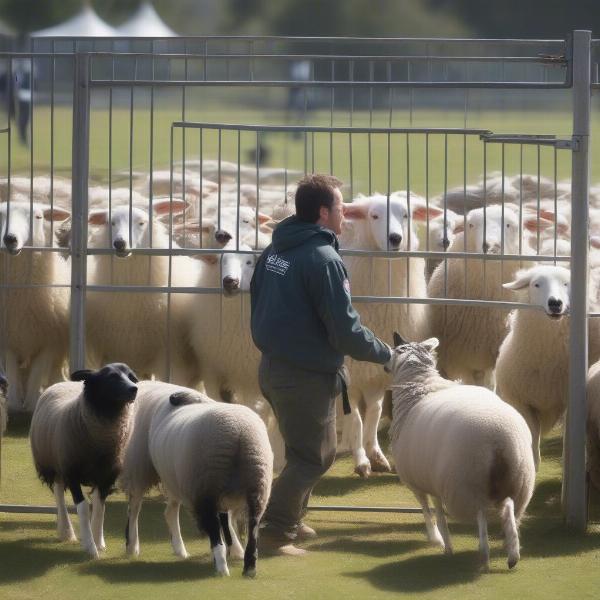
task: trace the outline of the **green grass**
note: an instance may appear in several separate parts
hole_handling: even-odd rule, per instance
[[[560,510],[560,439],[556,435],[546,440],[543,446],[544,457],[534,497],[521,528],[522,560],[514,571],[508,571],[497,524],[490,526],[492,560],[490,574],[479,574],[476,526],[450,523],[456,554],[448,558],[427,543],[421,516],[353,513],[311,513],[307,521],[318,530],[320,538],[304,545],[311,552],[303,558],[259,558],[257,580],[247,581],[241,575],[241,564],[230,562],[231,579],[215,579],[207,539],[200,539],[189,515],[182,511],[182,530],[191,558],[183,560],[173,558],[162,513],[163,505],[157,493],[145,502],[140,519],[141,556],[133,560],[125,556],[123,534],[127,508],[122,494],[112,495],[108,502],[106,522],[107,554],[97,561],[89,561],[77,545],[57,542],[53,516],[0,515],[0,597],[12,600],[40,598],[46,600],[93,599],[204,598],[241,598],[245,599],[398,597],[486,599],[491,598],[597,598],[600,529],[593,524],[588,535],[571,534],[563,525]],[[342,456],[318,486],[313,497],[313,504],[389,505],[414,506],[416,502],[394,475],[381,475],[364,482],[352,474],[351,459]],[[52,495],[36,478],[32,464],[25,425],[15,425],[3,441],[1,503],[52,503]]]

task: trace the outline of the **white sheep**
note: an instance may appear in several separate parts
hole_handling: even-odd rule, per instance
[[[591,483],[600,491],[600,360],[591,366],[588,373],[587,382],[587,470]]]
[[[462,305],[430,305],[429,310],[428,335],[440,339],[440,346],[438,366],[450,379],[462,379],[464,383],[473,383],[491,385],[499,347],[506,335],[508,309]],[[508,295],[502,286],[503,282],[512,277],[520,267],[518,260],[485,260],[481,258],[447,258],[436,268],[428,284],[428,297],[500,301],[508,299]],[[531,252],[523,241],[520,247],[519,217],[513,208],[495,205],[484,209],[476,209],[468,212],[466,230],[457,234],[448,252],[485,253],[495,255],[527,254]],[[523,220],[525,229],[537,226],[536,215],[524,215]]]
[[[437,217],[428,220],[427,224],[423,226],[425,237],[427,241],[425,249],[434,252],[446,252],[453,241],[456,234],[464,226],[464,220],[462,216],[448,209]],[[443,259],[437,258],[429,258],[426,262],[426,275],[429,280],[436,266],[441,263]]]
[[[388,225],[388,197],[379,194],[369,197],[361,197],[344,206],[345,222],[339,244],[343,249],[399,252],[398,258],[344,256],[344,262],[348,270],[352,295],[397,296],[416,298],[426,298],[425,266],[423,258],[407,258],[402,256],[402,250],[418,250],[418,237],[412,222],[441,214],[441,210],[431,206],[427,209],[423,200],[414,194],[398,192],[390,196]],[[391,469],[377,441],[377,431],[387,379],[380,366],[369,363],[349,360],[350,384],[348,391],[352,411],[350,441],[357,473],[365,478],[371,471],[386,471]],[[361,322],[383,339],[396,327],[403,327],[410,339],[422,339],[425,325],[425,307],[421,304],[383,303],[366,303],[359,306]],[[362,422],[358,408],[362,401],[365,406],[364,435],[364,448]]]
[[[113,360],[125,361],[141,376],[148,378],[155,374],[161,376],[166,375],[167,368],[165,347],[170,350],[171,380],[183,384],[192,384],[196,380],[191,359],[184,340],[186,334],[181,328],[181,294],[175,293],[170,297],[158,289],[156,293],[114,292],[109,295],[102,292],[87,292],[87,346],[92,364],[101,364]],[[153,286],[158,288],[166,286],[190,286],[196,280],[197,262],[185,256],[153,256],[138,254],[130,255],[133,248],[177,248],[164,224],[157,220],[159,215],[186,210],[184,201],[157,200],[153,204],[154,218],[151,223],[147,212],[137,207],[120,206],[113,208],[110,222],[108,209],[90,210],[89,223],[98,227],[90,232],[89,248],[113,248],[116,255],[100,255],[93,258],[88,281],[93,285]],[[170,312],[170,330],[166,322]]]
[[[81,545],[93,558],[98,558],[98,551],[105,549],[103,526],[105,500],[111,491],[121,469],[122,453],[129,434],[131,418],[131,405],[137,394],[136,376],[125,364],[113,363],[97,371],[81,370],[72,375],[73,381],[54,384],[41,395],[31,422],[30,439],[35,468],[41,480],[53,490],[57,507],[57,526],[59,539],[72,542],[76,539],[67,510],[64,494],[65,488],[71,492],[79,516]],[[92,487],[92,511],[90,524],[90,511],[81,489],[82,485]]]
[[[505,288],[515,292],[519,301],[528,303],[544,310],[517,309],[511,316],[510,332],[500,347],[496,368],[497,392],[503,400],[516,408],[523,416],[531,429],[534,459],[537,468],[540,460],[539,445],[541,436],[547,433],[561,418],[567,406],[569,375],[569,320],[567,316],[570,304],[570,271],[562,266],[539,265],[517,273],[515,280],[504,284]],[[590,360],[599,357],[599,331],[595,319],[590,319]]]
[[[184,504],[196,518],[199,528],[208,534],[217,574],[229,575],[221,531],[230,550],[238,555],[241,548],[238,540],[234,547],[232,531],[229,524],[228,511],[242,509],[248,513],[248,540],[244,555],[244,575],[254,577],[256,570],[258,527],[269,497],[272,477],[272,455],[264,423],[255,413],[246,407],[215,402],[193,390],[174,390],[158,382],[147,382],[148,390],[150,403],[148,409],[137,413],[130,445],[127,450],[126,465],[131,465],[132,471],[124,469],[121,483],[129,495],[128,552],[139,553],[139,541],[137,537],[137,522],[143,494],[148,487],[133,485],[129,473],[140,481],[139,475],[135,472],[139,463],[152,474],[150,485],[160,481],[167,497],[166,519],[169,526],[173,548],[177,556],[187,556],[179,528],[178,514],[180,505]]]
[[[48,247],[52,245],[50,234],[52,222],[58,223],[69,216],[68,211],[47,205],[14,200],[9,203],[0,203],[0,246],[5,254],[0,259],[0,282],[14,287],[3,290],[0,296],[0,327],[3,333],[1,344],[6,353],[6,374],[11,384],[7,400],[11,409],[33,411],[42,387],[62,378],[61,369],[66,356],[68,343],[68,312],[69,292],[68,287],[42,287],[53,285],[69,286],[70,274],[66,262],[54,251],[32,251],[25,246]]]
[[[499,513],[504,533],[509,568],[514,567],[520,558],[519,540],[517,526],[532,496],[535,480],[535,471],[531,449],[531,435],[526,423],[519,413],[486,388],[466,385],[444,379],[437,372],[434,350],[439,342],[434,337],[421,343],[407,343],[395,336],[392,372],[393,419],[390,431],[392,452],[399,479],[412,491],[422,507],[429,540],[443,548],[448,555],[453,552],[444,508],[452,518],[478,523],[480,556],[483,570],[489,570],[489,552],[487,528],[488,514],[492,511]],[[427,495],[432,496],[436,510],[437,524],[433,521]]]

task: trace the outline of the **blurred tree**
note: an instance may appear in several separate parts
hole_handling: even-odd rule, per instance
[[[82,5],[82,0],[62,0],[58,2],[43,0],[0,0],[0,15],[4,21],[18,32],[35,31],[61,22],[78,12]]]
[[[563,0],[504,0],[500,2],[483,2],[479,0],[428,0],[433,7],[449,11],[469,25],[479,36],[503,38],[509,37],[514,38],[524,37],[529,38],[563,38],[574,29],[588,29],[600,31],[600,2],[596,0],[575,0],[570,2]]]

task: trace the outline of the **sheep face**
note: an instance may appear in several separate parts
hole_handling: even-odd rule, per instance
[[[559,319],[569,312],[570,304],[570,273],[567,268],[555,266],[537,266],[530,269],[518,272],[516,280],[503,284],[504,288],[523,293],[530,304],[542,307],[550,318]]]
[[[110,226],[108,226],[109,214],[108,208],[89,211],[89,224],[104,226],[106,235],[105,240],[106,247],[112,247],[119,258],[125,258],[130,255],[132,249],[150,247],[150,220],[148,212],[140,208],[128,206],[116,206],[110,212]],[[162,199],[153,202],[153,216],[159,218],[170,213],[175,214],[185,211],[188,206],[187,202],[175,199]]]
[[[126,406],[135,400],[138,388],[136,384],[138,380],[134,372],[126,365],[122,363],[110,363],[96,371],[84,370],[77,371],[71,375],[72,381],[84,381],[84,395],[85,401],[95,414],[110,420],[118,417]]]
[[[222,285],[225,296],[231,296],[243,291],[249,291],[251,278],[254,272],[256,258],[253,254],[231,253],[227,253],[222,256],[221,264],[222,272]],[[245,251],[252,250],[249,246],[241,244],[240,249]]]
[[[445,252],[453,241],[455,237],[454,231],[459,217],[450,211],[449,210],[446,219],[446,227],[444,227],[444,219],[443,215],[431,221],[429,225],[429,233],[428,238],[429,250],[437,252]]]
[[[435,350],[439,344],[438,338],[431,338],[419,343],[417,342],[406,342],[400,338],[395,333],[394,338],[395,345],[390,362],[386,366],[386,370],[392,373],[394,383],[410,382],[414,381],[417,376],[432,369],[436,369],[436,359]]]
[[[517,215],[512,209],[505,207],[503,212],[501,206],[493,205],[485,209],[481,208],[472,210],[468,213],[465,234],[467,251],[476,253],[500,254],[503,250],[503,254],[516,254],[519,250],[519,221]]]
[[[25,245],[46,246],[46,238],[44,224],[52,221],[61,222],[71,214],[66,210],[44,204],[34,203],[32,207],[28,201],[10,201],[10,208],[7,202],[0,205],[0,246],[12,255],[18,255]]]
[[[396,197],[390,196],[389,209],[389,228],[388,224],[388,202],[386,196],[375,195],[370,197],[357,200],[350,204],[344,205],[344,216],[346,220],[346,228],[351,228],[355,225],[355,221],[365,221],[370,238],[375,248],[382,251],[397,251],[407,249],[409,244],[409,230],[411,226],[409,222],[409,214],[406,201]],[[410,249],[415,249],[415,244],[419,244],[415,231],[410,230]]]

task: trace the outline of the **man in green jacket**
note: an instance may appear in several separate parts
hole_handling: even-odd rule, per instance
[[[338,239],[343,221],[343,199],[340,191],[341,181],[332,176],[311,174],[300,181],[295,196],[296,214],[282,221],[274,231],[271,245],[266,248],[257,263],[251,285],[251,327],[254,342],[262,353],[259,371],[259,382],[264,395],[274,409],[285,444],[286,465],[274,483],[261,534],[262,545],[274,548],[281,554],[298,555],[306,552],[292,545],[293,540],[316,536],[315,532],[301,521],[313,488],[334,461],[336,448],[335,399],[345,389],[346,381],[342,370],[345,356],[384,365],[391,359],[391,348],[362,325],[358,314],[351,304],[350,285],[346,269],[338,252]]]

